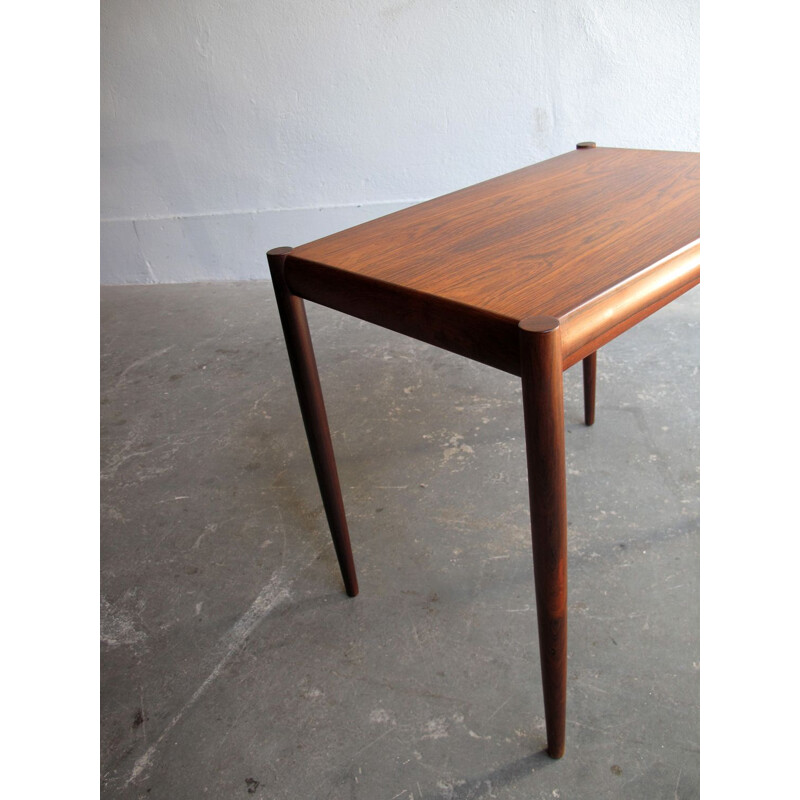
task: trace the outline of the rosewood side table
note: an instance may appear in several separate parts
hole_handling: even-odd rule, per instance
[[[567,531],[562,371],[583,359],[587,425],[593,421],[595,350],[699,283],[699,154],[693,153],[601,148],[584,142],[571,152],[403,210],[298,247],[271,249],[268,258],[291,365],[321,494],[347,593],[355,597],[358,586],[325,409],[303,303],[307,299],[492,366],[521,377],[531,517],[534,575],[548,752],[555,759],[564,753],[567,661]]]

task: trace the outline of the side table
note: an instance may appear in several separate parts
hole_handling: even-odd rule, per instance
[[[276,248],[267,254],[302,415],[325,509],[347,593],[355,597],[358,586],[335,461],[303,300],[307,299],[506,371],[521,377],[531,516],[534,576],[548,753],[560,759],[565,747],[567,655],[567,520],[562,372],[583,360],[586,422],[593,422],[596,349],[699,283],[699,154],[693,153],[605,148],[579,143],[576,150],[426,202],[295,248]]]

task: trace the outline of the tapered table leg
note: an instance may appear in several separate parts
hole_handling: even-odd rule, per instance
[[[345,513],[323,398],[303,301],[289,290],[284,277],[284,261],[291,248],[276,248],[267,253],[274,289],[303,420],[327,519],[347,594],[352,597],[358,595],[358,586]]]
[[[585,422],[586,426],[591,426],[594,422],[595,397],[596,375],[596,351],[590,355],[583,359],[584,394]],[[592,149],[596,147],[596,143],[589,141],[576,144],[576,149]]]
[[[584,404],[585,412],[585,425],[590,426],[594,423],[595,407],[596,381],[596,374],[597,352],[595,351],[583,359]]]
[[[545,714],[549,756],[556,758],[563,756],[565,745],[567,653],[567,529],[564,426],[561,340],[558,319],[547,317],[531,317],[520,322],[521,371],[532,531],[533,562]]]

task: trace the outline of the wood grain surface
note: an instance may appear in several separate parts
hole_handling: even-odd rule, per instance
[[[566,354],[588,351],[605,330],[624,331],[624,320],[666,297],[697,283],[699,272],[699,154],[693,153],[602,148],[582,148],[295,248],[286,258],[286,280],[293,293],[516,373],[519,354],[513,329],[527,316],[547,315],[562,320]],[[452,330],[444,334],[426,334],[425,327],[434,316]],[[484,336],[503,340],[502,346],[482,342]],[[671,268],[669,287],[660,275]],[[511,346],[507,361],[500,350]]]

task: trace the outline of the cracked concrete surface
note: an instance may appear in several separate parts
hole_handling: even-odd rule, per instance
[[[346,598],[320,503],[269,282],[108,287],[102,293],[102,376],[101,781],[103,798],[300,798],[413,800],[493,798],[693,798],[699,796],[699,727],[698,290],[694,290],[599,351],[598,401],[595,427],[583,427],[580,366],[565,373],[569,523],[570,636],[567,755],[555,763],[542,752],[545,744],[530,552],[522,415],[518,379],[309,303],[309,315],[337,455],[362,594]]]

